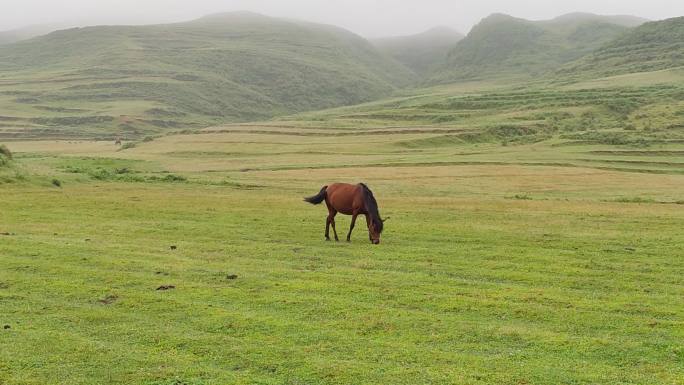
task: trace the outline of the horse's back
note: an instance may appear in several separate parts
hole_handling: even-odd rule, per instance
[[[327,203],[337,211],[343,214],[350,215],[356,210],[361,209],[362,201],[360,186],[344,183],[335,183],[328,186],[327,193]]]

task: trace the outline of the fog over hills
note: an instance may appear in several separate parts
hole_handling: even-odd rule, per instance
[[[414,35],[373,39],[371,42],[381,50],[394,58],[418,74],[424,75],[440,63],[444,61],[448,52],[455,46],[457,42],[464,38],[464,35],[448,27],[436,27],[422,33]]]
[[[11,30],[5,31],[0,31],[0,45],[13,43],[16,42],[47,34],[59,30],[69,28],[75,26],[68,23],[57,23],[55,24],[46,24],[34,25]]]

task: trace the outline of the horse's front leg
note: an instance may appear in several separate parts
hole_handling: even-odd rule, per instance
[[[369,231],[368,232],[369,241],[371,241],[372,243],[372,238],[370,230],[370,218],[368,214],[365,215],[367,226]]]
[[[326,217],[326,222],[325,237],[327,241],[330,241],[329,230],[331,222],[331,217],[330,215]]]
[[[358,214],[356,213],[354,213],[352,217],[350,228],[347,237],[347,242],[350,242],[352,232],[355,226],[355,224]]]

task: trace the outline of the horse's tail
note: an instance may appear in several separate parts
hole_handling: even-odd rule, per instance
[[[304,201],[316,205],[322,203],[325,199],[327,194],[327,190],[328,186],[324,186],[317,195],[310,197],[304,198]]]

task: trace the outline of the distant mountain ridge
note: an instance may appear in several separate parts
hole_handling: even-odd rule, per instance
[[[568,64],[559,70],[558,74],[605,76],[660,70],[684,66],[684,16],[660,21],[646,23],[622,35],[588,55],[574,62]]]
[[[574,13],[543,21],[531,21],[502,14],[494,14],[484,19],[472,29],[470,33],[450,51],[445,64],[432,75],[433,82],[443,82],[480,79],[505,76],[538,76],[571,61],[576,60],[609,42],[643,21],[639,18],[626,16],[603,16],[581,13]]]

